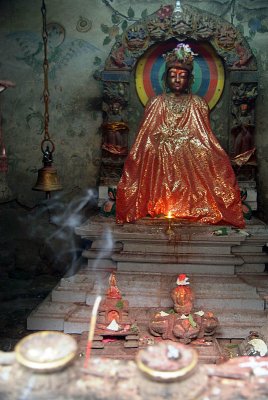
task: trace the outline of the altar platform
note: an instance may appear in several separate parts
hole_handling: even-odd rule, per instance
[[[268,261],[268,254],[264,251],[268,241],[268,229],[267,225],[255,218],[247,222],[246,228],[241,230],[225,226],[206,225],[198,223],[191,223],[182,220],[163,218],[145,218],[132,224],[116,224],[114,218],[107,218],[100,216],[94,216],[83,226],[76,228],[75,232],[83,239],[90,240],[91,246],[82,253],[87,260],[88,266],[93,268],[113,268],[120,272],[156,272],[165,273],[214,274],[225,275],[246,272],[263,272]]]
[[[173,304],[170,295],[171,288],[175,287],[178,274],[185,273],[189,276],[191,286],[195,293],[195,309],[213,311],[218,318],[220,325],[214,338],[244,338],[253,330],[257,331],[267,324],[268,276],[265,266],[268,262],[267,244],[268,240],[268,227],[258,219],[252,219],[243,230],[234,229],[230,227],[195,224],[187,224],[181,221],[162,219],[146,219],[133,224],[116,225],[114,219],[94,215],[87,223],[75,230],[77,235],[88,244],[83,253],[83,260],[74,273],[70,270],[49,295],[29,316],[27,322],[27,330],[56,330],[84,337],[89,328],[92,305],[97,295],[105,295],[107,289],[110,272],[115,271],[118,286],[124,299],[129,300],[129,308],[131,316],[142,329],[142,334],[146,337],[146,328],[151,315],[157,310],[169,310]],[[172,232],[168,231],[169,223]]]

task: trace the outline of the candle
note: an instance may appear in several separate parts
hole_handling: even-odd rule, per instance
[[[166,232],[169,236],[169,238],[170,240],[172,236],[173,238],[174,233],[171,227],[172,218],[173,220],[174,216],[172,215],[172,211],[168,211],[167,217],[166,215],[165,217],[167,218],[168,222],[168,230],[167,228]]]
[[[84,368],[87,368],[92,346],[92,343],[94,335],[95,328],[97,316],[97,312],[101,301],[101,296],[98,296],[95,300],[92,311],[92,313],[90,321],[88,338],[86,352],[86,356],[84,366]]]

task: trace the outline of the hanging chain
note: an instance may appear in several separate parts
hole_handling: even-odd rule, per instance
[[[232,0],[231,3],[231,23],[233,24],[235,13],[236,3],[235,5],[236,1],[237,0]]]
[[[42,143],[42,145],[44,141],[48,141],[51,142],[53,147],[54,147],[53,143],[50,138],[49,131],[48,133],[49,115],[49,105],[48,107],[49,100],[48,79],[48,71],[49,67],[47,55],[47,46],[48,38],[46,22],[46,8],[44,0],[42,0],[42,5],[41,9],[43,20],[43,31],[42,33],[44,49],[44,59],[43,63],[44,81],[44,87],[43,96],[45,108],[44,117],[44,139]]]

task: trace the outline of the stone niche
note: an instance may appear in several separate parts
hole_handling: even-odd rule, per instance
[[[121,175],[123,166],[130,146],[134,139],[139,122],[139,116],[135,118],[133,111],[139,109],[142,115],[142,105],[137,96],[138,86],[134,76],[141,58],[153,48],[172,41],[182,41],[196,45],[201,43],[205,45],[218,56],[222,63],[225,77],[223,90],[223,94],[226,100],[221,110],[215,109],[215,113],[221,113],[220,117],[216,119],[213,128],[216,134],[220,127],[218,121],[224,121],[224,129],[218,138],[230,157],[241,188],[247,191],[248,196],[247,200],[253,210],[257,208],[256,189],[256,164],[254,139],[255,119],[255,103],[258,87],[257,67],[256,60],[246,40],[234,25],[219,17],[188,5],[182,6],[179,11],[170,4],[162,7],[154,13],[132,24],[117,40],[111,49],[99,78],[103,86],[103,122],[101,127],[102,135],[102,152],[99,182],[99,201],[100,205],[107,197],[108,187],[116,187]],[[145,75],[151,73],[143,69],[143,81],[151,78]],[[137,107],[132,103],[135,98]]]

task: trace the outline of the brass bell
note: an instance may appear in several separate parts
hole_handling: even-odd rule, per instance
[[[37,181],[33,189],[34,190],[47,192],[63,190],[61,185],[57,174],[57,170],[53,167],[52,166],[48,166],[42,168],[38,170],[38,176]]]
[[[49,146],[46,147],[46,150],[43,150],[43,145],[45,141],[51,142],[50,140],[46,140],[42,142],[41,148],[43,153],[43,161],[44,167],[38,170],[38,176],[37,181],[35,185],[32,189],[34,190],[46,192],[48,198],[50,196],[50,192],[54,191],[58,191],[63,189],[60,183],[59,178],[57,174],[57,170],[52,166],[53,159],[52,154],[54,151],[54,145],[52,142],[52,150],[49,149]]]

